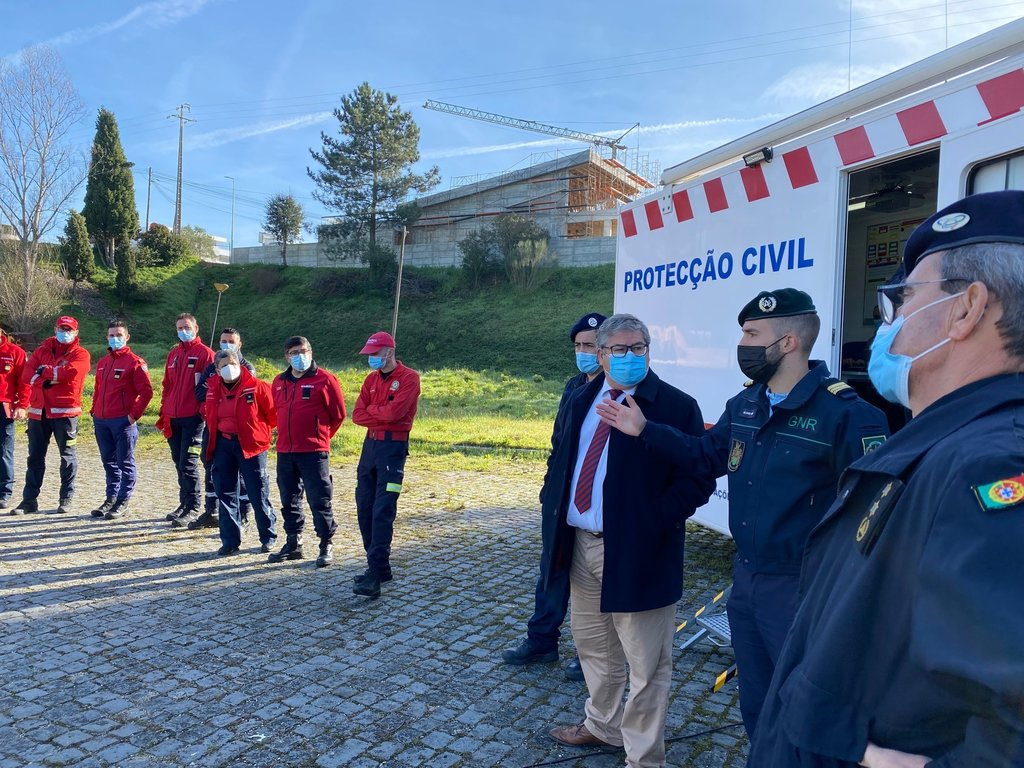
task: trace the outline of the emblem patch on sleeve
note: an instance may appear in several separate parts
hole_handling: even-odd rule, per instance
[[[1024,474],[1001,480],[991,483],[974,486],[972,489],[983,510],[988,511],[997,510],[1017,505],[1024,501]]]
[[[886,441],[886,435],[876,435],[862,438],[862,444],[863,452],[865,455],[874,451],[881,447]]]
[[[731,446],[727,464],[729,471],[736,471],[740,467],[743,457],[745,449],[745,442],[737,439],[733,439]]]

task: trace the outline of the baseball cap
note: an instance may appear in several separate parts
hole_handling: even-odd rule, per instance
[[[78,330],[79,327],[78,322],[74,317],[68,316],[61,316],[56,320],[55,327],[64,326],[70,327],[73,330]]]
[[[359,354],[374,354],[385,348],[395,348],[396,344],[392,335],[386,332],[378,331],[371,335],[367,340]]]

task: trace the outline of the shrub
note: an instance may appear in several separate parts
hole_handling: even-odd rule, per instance
[[[279,270],[267,268],[258,268],[253,271],[250,276],[250,283],[254,291],[260,295],[268,295],[278,289],[285,281],[284,275]]]
[[[342,296],[350,296],[359,292],[361,283],[365,283],[366,275],[362,270],[344,269],[321,269],[316,271],[312,283],[312,289],[317,298],[323,299]]]
[[[40,263],[26,279],[24,264],[18,257],[14,248],[0,243],[0,310],[7,325],[12,330],[27,333],[37,333],[49,329],[71,291],[71,282],[60,265]]]
[[[173,266],[191,260],[198,260],[198,254],[194,254],[188,238],[175,234],[167,227],[159,224],[153,223],[147,231],[143,233],[137,238],[137,242],[140,247],[147,249],[146,260],[151,260],[154,265],[161,266]]]

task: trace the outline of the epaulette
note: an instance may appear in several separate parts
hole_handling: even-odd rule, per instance
[[[746,388],[753,386],[755,384],[754,380],[750,379],[749,379],[744,382],[743,386]]]
[[[837,397],[853,400],[859,398],[854,388],[842,380],[833,378],[826,378],[821,381],[821,385],[831,394]]]

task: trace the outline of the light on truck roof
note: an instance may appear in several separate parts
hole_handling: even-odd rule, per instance
[[[773,155],[773,149],[767,146],[753,152],[743,155],[743,162],[748,167],[753,167],[758,165],[763,162],[771,162]]]

